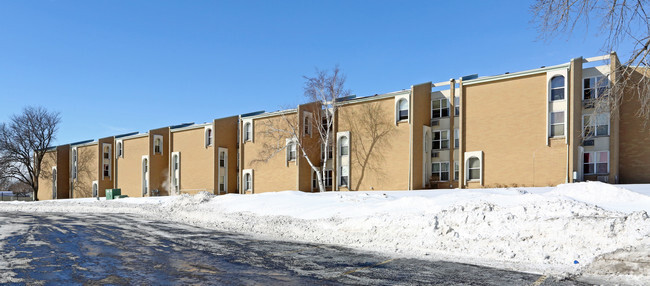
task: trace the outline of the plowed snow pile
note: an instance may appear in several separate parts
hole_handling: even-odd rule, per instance
[[[147,217],[187,223],[216,229],[248,233],[269,238],[334,244],[403,256],[448,260],[557,275],[581,275],[637,284],[650,283],[650,219],[647,213],[650,209],[650,185],[636,185],[629,190],[624,186],[591,182],[563,185],[553,188],[531,188],[412,191],[335,192],[312,194],[292,191],[251,195],[212,196],[206,193],[190,196],[121,199],[112,201],[85,199],[33,202],[0,202],[0,211],[109,213],[114,212],[139,214]]]

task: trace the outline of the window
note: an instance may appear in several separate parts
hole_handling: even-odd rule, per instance
[[[460,110],[460,98],[458,97],[454,97],[454,116],[459,116]]]
[[[252,141],[252,127],[250,122],[248,122],[244,124],[244,141]]]
[[[433,140],[432,149],[435,150],[448,149],[449,147],[449,138],[448,131],[446,130],[441,130],[437,131],[433,131]]]
[[[122,141],[117,141],[117,156],[118,158],[121,157],[123,158],[123,145]]]
[[[468,172],[467,179],[471,181],[472,180],[480,180],[480,171],[481,165],[480,160],[476,157],[470,157],[468,161]]]
[[[460,140],[459,129],[457,128],[455,129],[454,130],[454,148],[459,148],[459,138]]]
[[[244,190],[247,191],[252,190],[252,177],[250,173],[246,173],[244,176]]]
[[[609,85],[609,80],[604,76],[598,76],[596,77],[585,78],[583,81],[583,100],[594,99],[603,96],[607,95],[607,89]]]
[[[327,159],[332,159],[333,157],[333,149],[331,144],[327,144],[329,145],[327,149]],[[324,160],[325,160],[325,144],[321,144],[321,159]]]
[[[349,170],[348,166],[341,166],[340,171],[341,174],[340,179],[340,186],[348,186]]]
[[[142,196],[146,196],[148,192],[149,183],[148,181],[149,177],[148,170],[149,169],[147,156],[143,156],[142,159]]]
[[[559,100],[564,100],[565,88],[565,80],[564,76],[556,76],[551,79],[551,99],[552,101]]]
[[[52,199],[56,199],[57,197],[57,171],[56,167],[53,167],[52,170]]]
[[[605,113],[603,114],[589,114],[583,115],[583,125],[584,137],[597,136],[609,136],[609,114]]]
[[[93,181],[92,184],[92,196],[94,197],[98,197],[98,183],[95,181]]]
[[[432,165],[432,175],[436,181],[448,181],[449,179],[449,162],[433,162]]]
[[[398,103],[398,121],[404,120],[408,120],[409,107],[408,100],[406,99],[400,99]]]
[[[163,137],[160,135],[154,135],[154,155],[157,154],[162,154],[163,148]]]
[[[72,178],[75,179],[77,178],[77,163],[78,161],[77,150],[75,147],[72,152],[73,156],[72,154],[73,159],[72,166]]]
[[[108,178],[110,179],[111,175],[111,160],[110,156],[112,152],[111,151],[111,144],[107,144],[105,142],[102,146],[103,154],[102,159],[102,163],[103,179]]]
[[[326,170],[325,173],[325,187],[331,187],[332,185],[332,170]]]
[[[583,174],[605,174],[609,173],[609,168],[608,164],[609,160],[609,151],[599,151],[597,152],[585,152],[583,156],[584,160],[583,161]]]
[[[347,137],[341,137],[340,140],[340,155],[342,156],[349,155],[349,141]]]
[[[171,173],[172,179],[172,190],[177,193],[180,191],[180,153],[178,152],[173,152],[172,155],[172,175]]]
[[[455,161],[457,162],[454,162],[454,178],[453,176],[454,181],[458,181],[459,177],[459,162]]]
[[[295,161],[296,159],[296,142],[289,142],[287,146],[287,160],[290,161]]]
[[[551,137],[565,136],[564,135],[564,113],[565,112],[562,111],[558,112],[551,112]]]
[[[221,192],[225,192],[225,178],[224,176],[220,176],[219,185],[219,190],[220,194]]]
[[[312,113],[308,112],[304,112],[303,118],[303,122],[304,134],[307,135],[312,135]]]
[[[449,116],[449,103],[447,99],[446,98],[442,98],[440,99],[436,99],[432,100],[432,118],[436,118],[447,117]]]
[[[212,146],[213,142],[212,133],[212,128],[207,127],[205,130],[205,147]]]
[[[219,166],[221,167],[225,167],[225,152],[220,152],[219,157]]]

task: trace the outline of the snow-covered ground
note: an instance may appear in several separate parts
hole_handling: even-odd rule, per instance
[[[129,198],[110,201],[91,199],[84,199],[32,202],[0,202],[0,211],[49,212],[77,212],[99,215],[103,213],[134,213],[149,218],[162,219],[230,231],[240,232],[280,240],[292,240],[332,244],[404,256],[454,261],[555,275],[580,275],[589,279],[601,279],[634,284],[650,284],[650,219],[647,213],[650,209],[650,185],[611,185],[595,182],[560,185],[556,187],[460,190],[339,192],[311,194],[293,191],[252,195],[236,195],[214,196],[204,193],[193,196],[142,198]]]

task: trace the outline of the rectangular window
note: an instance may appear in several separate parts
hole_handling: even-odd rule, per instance
[[[225,167],[225,152],[220,152],[219,161],[219,166],[221,167]]]
[[[454,130],[454,148],[459,148],[459,137],[460,137],[459,133],[459,129],[457,128],[455,129]]]
[[[583,81],[583,100],[594,99],[603,96],[607,95],[607,90],[609,86],[609,81],[607,77],[603,76],[596,77],[585,78]]]
[[[333,157],[333,150],[331,143],[327,151],[327,157],[328,159],[332,159]],[[324,160],[325,158],[325,144],[321,144],[321,159]]]
[[[109,164],[103,164],[103,176],[106,177],[110,177],[110,173]]]
[[[341,166],[340,171],[341,171],[340,182],[340,186],[348,186],[348,181],[349,171],[348,166]]]
[[[583,156],[583,174],[605,174],[609,173],[609,169],[608,165],[609,159],[609,151],[599,151],[595,152],[585,152]]]
[[[443,99],[436,99],[432,100],[432,118],[437,118],[448,117],[449,115],[449,103],[447,99],[445,98],[441,98]]]
[[[219,190],[220,192],[224,192],[225,190],[225,178],[224,176],[220,176]]]
[[[602,114],[589,114],[583,115],[583,129],[585,137],[596,136],[609,136],[609,114],[604,113]]]
[[[432,163],[432,174],[434,181],[449,181],[449,162],[436,162]]]
[[[458,97],[454,97],[454,116],[459,116],[460,110],[460,98]]]
[[[289,148],[289,153],[288,160],[291,161],[297,160],[296,159],[296,143],[290,143]]]
[[[434,138],[433,139],[432,149],[435,150],[448,149],[449,147],[449,138],[448,131],[446,130],[441,130],[439,131],[433,131]]]
[[[459,162],[455,161],[457,162],[454,162],[454,181],[458,181],[459,177]]]
[[[325,173],[325,187],[331,187],[332,185],[332,170],[326,170]]]
[[[562,111],[560,112],[551,112],[551,137],[565,136],[564,135],[564,112]]]

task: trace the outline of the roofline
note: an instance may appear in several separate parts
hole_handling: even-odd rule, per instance
[[[383,94],[357,98],[348,100],[347,101],[337,102],[337,106],[339,106],[358,103],[370,101],[383,99],[393,97],[398,95],[409,94],[411,93],[411,90],[407,89],[403,89],[405,90],[396,91]]]
[[[89,139],[89,140],[80,141],[68,144],[72,147],[73,146],[88,145],[88,143],[97,142],[93,139]]]
[[[96,145],[100,142],[96,141],[91,141],[93,142],[89,142],[76,145],[71,145],[71,147],[77,147],[75,148],[82,147]]]
[[[121,137],[120,140],[126,140],[138,138],[145,137],[149,136],[149,133],[140,133],[132,135],[129,136]]]
[[[529,70],[511,73],[492,76],[478,77],[480,78],[464,81],[463,82],[464,86],[482,83],[501,80],[537,74],[546,72],[550,70],[558,69],[563,68],[568,68],[570,65],[570,63],[566,63],[557,65]]]
[[[114,137],[115,139],[133,135],[140,133],[137,131],[133,132],[127,133],[124,134],[116,135]]]
[[[281,110],[273,112],[267,112],[260,114],[246,117],[242,117],[242,119],[257,119],[271,117],[279,115],[289,114],[297,112],[297,109],[288,109],[284,110]]]
[[[211,122],[209,123],[197,124],[189,125],[191,126],[182,127],[174,129],[171,130],[172,133],[182,131],[188,130],[195,129],[203,128],[207,126],[211,126],[213,123]]]

